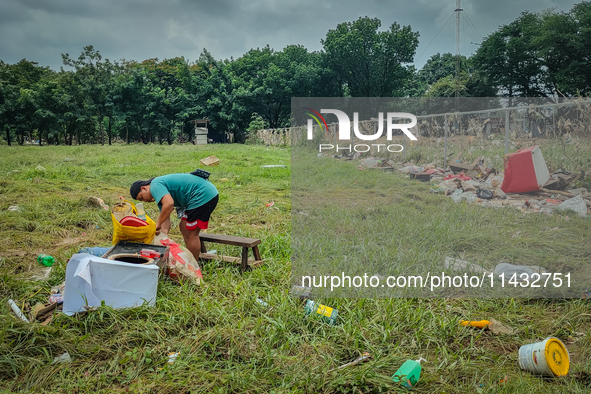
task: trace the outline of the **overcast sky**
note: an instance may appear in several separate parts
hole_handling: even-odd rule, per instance
[[[140,61],[150,58],[163,59],[181,56],[193,63],[205,47],[217,59],[238,58],[251,49],[268,45],[278,51],[291,44],[301,44],[311,51],[322,50],[321,41],[329,30],[344,22],[350,22],[365,16],[381,19],[383,31],[395,22],[401,25],[409,25],[420,34],[415,63],[420,68],[433,53],[455,52],[455,0],[250,0],[0,0],[0,59],[7,63],[15,63],[24,58],[56,70],[62,65],[61,53],[69,53],[74,59],[79,56],[84,46],[93,45],[103,57],[112,60],[126,59]],[[567,11],[581,1],[559,0],[463,0],[462,35],[461,54],[471,55],[481,40],[500,26],[516,19],[523,10],[538,11],[554,8],[558,11]]]

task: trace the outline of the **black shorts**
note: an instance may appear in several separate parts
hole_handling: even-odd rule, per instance
[[[217,206],[219,195],[217,195],[202,206],[190,210],[186,210],[182,208],[176,208],[178,218],[187,222],[185,227],[189,230],[194,230],[198,228],[203,230],[208,228],[208,223],[211,214]]]

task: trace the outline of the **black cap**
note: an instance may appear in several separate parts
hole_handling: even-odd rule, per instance
[[[145,181],[139,180],[133,183],[130,188],[130,194],[133,199],[137,199],[137,194],[141,191],[141,187],[144,186],[149,185],[154,178]]]

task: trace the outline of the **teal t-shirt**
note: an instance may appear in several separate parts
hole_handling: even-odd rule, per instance
[[[173,174],[161,176],[154,178],[150,185],[150,191],[161,210],[161,200],[166,194],[170,194],[174,202],[174,206],[190,210],[201,206],[208,202],[218,194],[216,187],[209,181],[198,176],[186,173],[180,174]]]

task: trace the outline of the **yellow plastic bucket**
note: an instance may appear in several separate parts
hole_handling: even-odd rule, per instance
[[[550,336],[543,341],[522,346],[519,350],[518,360],[520,368],[539,375],[558,377],[567,375],[570,367],[570,360],[568,351],[563,343],[558,339]]]

